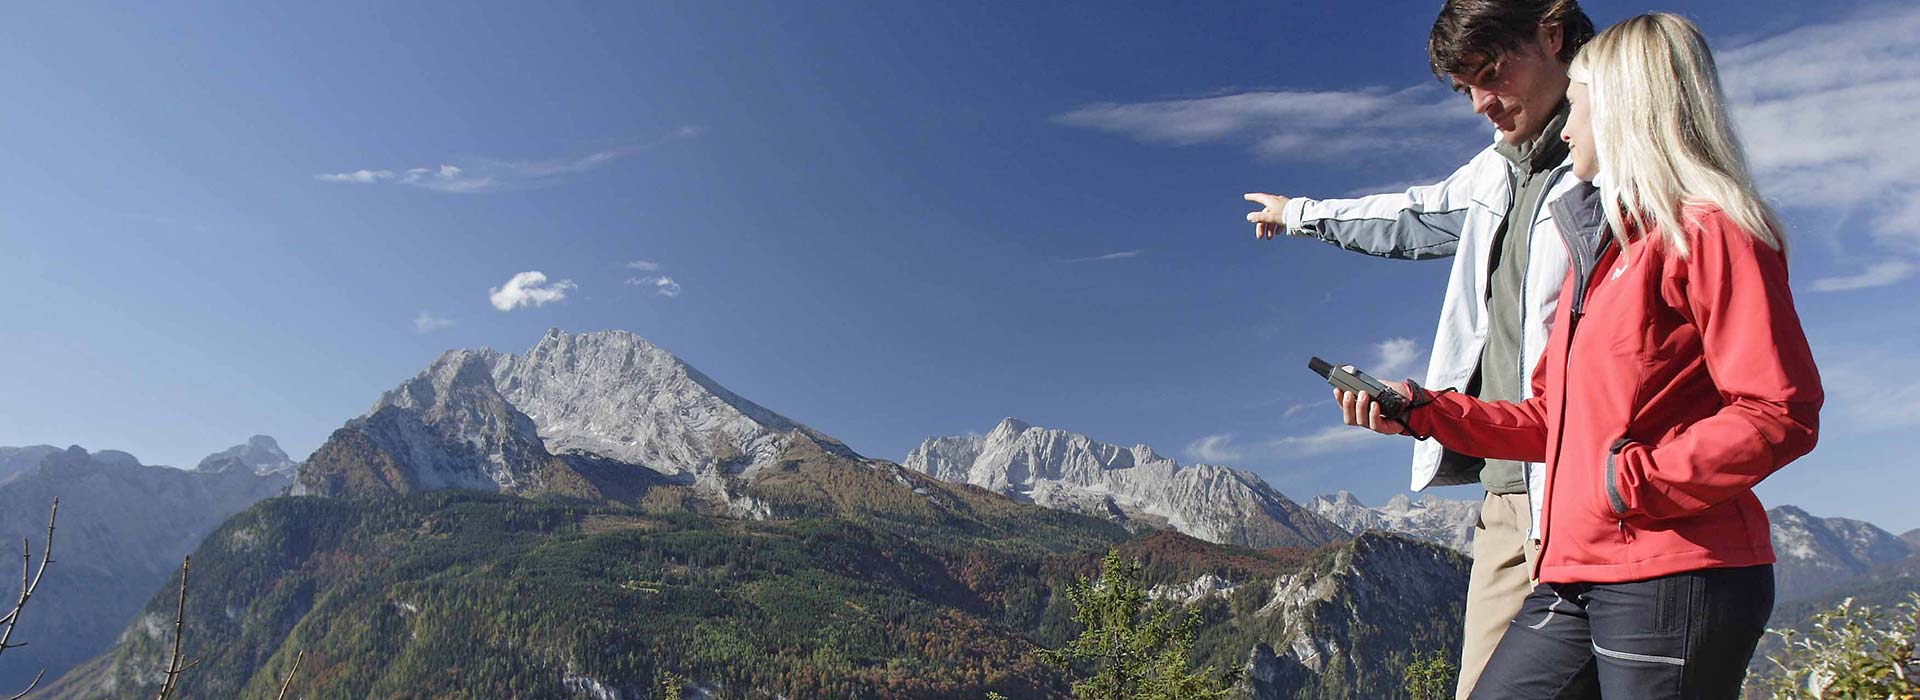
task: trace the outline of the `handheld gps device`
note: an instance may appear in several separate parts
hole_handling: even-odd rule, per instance
[[[1332,386],[1345,390],[1369,395],[1380,407],[1382,416],[1391,419],[1398,419],[1408,407],[1408,399],[1351,365],[1335,366],[1317,357],[1312,357],[1308,365],[1310,369],[1327,380]]]

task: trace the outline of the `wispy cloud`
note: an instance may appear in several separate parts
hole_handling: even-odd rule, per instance
[[[1345,450],[1367,448],[1391,444],[1395,437],[1381,435],[1361,427],[1340,424],[1327,426],[1310,433],[1266,438],[1242,443],[1234,434],[1217,434],[1204,436],[1188,444],[1182,452],[1191,461],[1225,466],[1249,463],[1271,463],[1329,454]],[[1327,401],[1327,407],[1332,411],[1333,402]]]
[[[1841,342],[1818,347],[1822,382],[1827,399],[1822,411],[1822,430],[1829,433],[1848,432],[1909,431],[1920,428],[1920,357],[1916,357],[1905,343],[1870,345]]]
[[[1142,252],[1140,249],[1114,252],[1095,256],[1067,259],[1062,262],[1070,264],[1103,261],[1107,261],[1127,259],[1138,257]]]
[[[393,184],[449,193],[475,193],[515,189],[529,189],[555,185],[569,176],[599,168],[613,162],[645,152],[668,142],[697,136],[702,130],[695,126],[686,126],[651,142],[598,150],[580,156],[531,161],[478,158],[451,163],[398,169],[368,169],[316,174],[315,178],[323,182],[359,185]]]
[[[1346,91],[1267,90],[1185,99],[1087,105],[1053,117],[1056,123],[1125,135],[1143,143],[1182,146],[1207,143],[1240,143],[1264,158],[1279,161],[1324,162],[1344,160],[1359,156],[1434,151],[1437,144],[1485,141],[1491,131],[1484,119],[1474,114],[1468,102],[1435,82],[1402,89],[1375,87]]]
[[[626,268],[646,272],[656,271],[660,268],[659,264],[653,261],[645,260],[634,260],[625,265]]]
[[[1866,212],[1871,237],[1884,248],[1909,256],[1920,256],[1920,160],[1910,156],[1920,145],[1912,126],[1920,121],[1920,6],[1887,4],[1865,9],[1841,20],[1804,27],[1721,51],[1718,56],[1737,125],[1762,188],[1782,207],[1814,207],[1837,213],[1857,209]]]
[[[1384,436],[1364,428],[1342,424],[1327,427],[1316,432],[1304,435],[1284,437],[1268,442],[1266,448],[1280,458],[1293,458],[1322,455],[1360,446],[1372,441],[1389,439],[1393,436]]]
[[[1871,244],[1889,254],[1920,261],[1920,159],[1907,155],[1920,149],[1912,124],[1920,123],[1920,5],[1882,3],[1842,18],[1724,47],[1716,51],[1735,119],[1761,188],[1783,209],[1804,211],[1827,220],[1863,211]],[[1401,89],[1377,87],[1346,91],[1273,90],[1240,92],[1198,98],[1087,105],[1053,117],[1056,123],[1118,134],[1156,145],[1241,144],[1263,159],[1310,163],[1350,161],[1361,156],[1416,156],[1443,150],[1436,145],[1486,144],[1491,136],[1484,120],[1472,114],[1467,102],[1434,82]],[[1894,267],[1854,277],[1864,282],[1886,280]],[[1398,176],[1414,176],[1435,164],[1420,162]],[[1406,183],[1395,182],[1368,191],[1404,190]]]
[[[1233,446],[1233,434],[1216,434],[1202,437],[1186,446],[1184,453],[1190,459],[1197,462],[1219,465],[1239,461],[1244,457],[1244,452]]]
[[[561,280],[549,283],[546,275],[539,271],[528,271],[515,274],[504,286],[490,289],[490,302],[494,308],[504,312],[527,306],[537,306],[565,300],[567,291],[578,286],[569,280]]]
[[[1375,377],[1384,381],[1392,381],[1411,376],[1417,366],[1417,361],[1423,356],[1423,351],[1418,343],[1410,338],[1391,338],[1375,344],[1376,360],[1373,366],[1362,369]]]
[[[670,277],[662,275],[649,277],[631,277],[624,280],[627,286],[647,287],[653,289],[657,295],[671,298],[680,295],[683,287]]]
[[[451,327],[455,323],[450,319],[436,316],[426,311],[422,311],[413,321],[417,333],[424,334]]]
[[[1891,285],[1912,276],[1917,267],[1912,263],[1904,260],[1885,260],[1873,264],[1856,274],[1832,276],[1815,280],[1811,283],[1812,290],[1825,292],[1857,290]]]

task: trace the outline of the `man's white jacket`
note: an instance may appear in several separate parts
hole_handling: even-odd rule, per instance
[[[1404,192],[1337,200],[1290,199],[1282,212],[1289,234],[1316,238],[1353,251],[1406,260],[1454,256],[1424,384],[1431,388],[1465,388],[1478,367],[1489,326],[1487,296],[1494,239],[1509,211],[1519,173],[1508,159],[1489,146],[1444,180],[1434,185],[1412,187]],[[1570,175],[1570,159],[1553,168],[1547,188],[1533,218],[1522,305],[1523,375],[1517,379],[1524,399],[1531,395],[1531,376],[1545,348],[1568,266],[1568,250],[1545,204],[1564,194],[1579,181]],[[1416,441],[1410,487],[1420,491],[1428,486],[1472,483],[1476,478],[1458,471],[1478,462],[1444,450],[1436,441]],[[1543,465],[1528,463],[1529,487],[1537,513]]]

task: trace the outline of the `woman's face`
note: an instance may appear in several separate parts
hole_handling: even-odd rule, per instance
[[[1572,173],[1581,180],[1591,182],[1597,174],[1599,166],[1591,126],[1591,110],[1587,85],[1579,82],[1570,82],[1567,89],[1570,112],[1559,137],[1568,144],[1573,165]]]

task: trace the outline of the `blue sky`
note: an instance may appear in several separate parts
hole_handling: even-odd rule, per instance
[[[1423,45],[1436,3],[1206,4],[1201,7],[863,3],[510,4],[112,5],[75,2],[9,8],[0,24],[0,87],[8,99],[0,148],[0,268],[13,298],[0,312],[0,444],[75,443],[182,466],[255,433],[274,434],[296,459],[448,347],[524,350],[547,328],[633,330],[681,356],[736,391],[876,456],[899,459],[926,436],[986,431],[1005,416],[1258,472],[1297,499],[1345,488],[1376,504],[1405,487],[1407,445],[1336,428],[1324,386],[1302,368],[1308,355],[1386,366],[1422,366],[1447,263],[1382,262],[1301,240],[1254,241],[1241,192],[1337,196],[1438,178],[1485,143],[1490,133],[1427,73]],[[1904,530],[1920,526],[1911,502],[1920,471],[1908,449],[1920,418],[1920,315],[1911,310],[1920,245],[1920,170],[1909,157],[1920,101],[1920,13],[1909,7],[1716,2],[1684,5],[1598,4],[1589,9],[1602,24],[1651,8],[1685,12],[1715,40],[1762,183],[1793,226],[1795,289],[1831,394],[1820,449],[1763,484],[1762,498]]]

